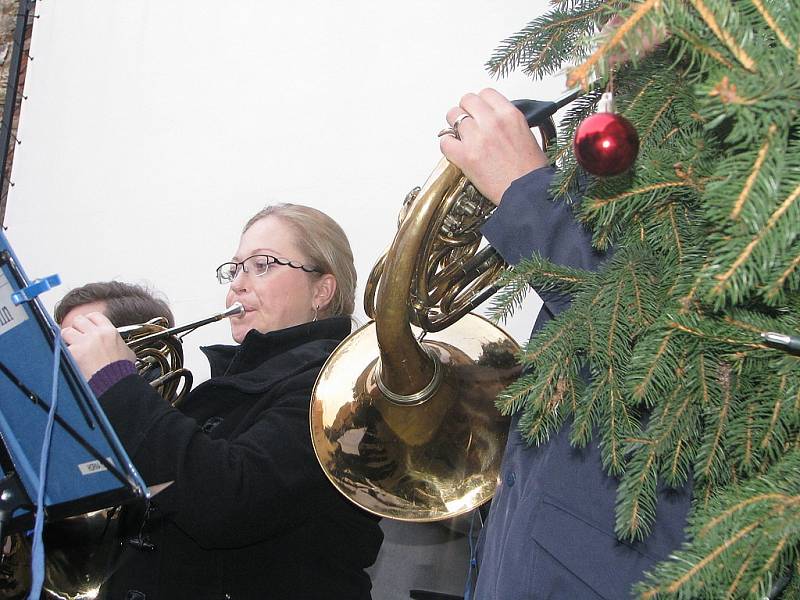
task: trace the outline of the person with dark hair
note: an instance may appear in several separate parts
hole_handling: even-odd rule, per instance
[[[193,389],[178,408],[168,405],[135,371],[132,354],[107,317],[97,312],[79,316],[61,333],[133,462],[149,486],[173,482],[153,498],[131,533],[137,537],[124,548],[120,567],[100,589],[100,598],[116,600],[259,600],[266,597],[275,600],[370,600],[371,581],[365,570],[374,561],[383,538],[377,520],[348,501],[329,483],[314,454],[309,427],[310,394],[320,369],[331,352],[350,332],[356,280],[352,253],[344,231],[328,215],[307,206],[276,205],[258,212],[245,226],[235,252],[215,269],[218,283],[228,286],[226,305],[241,302],[245,313],[230,320],[234,344],[203,348],[211,366],[211,379]]]
[[[75,520],[49,523],[45,538],[47,567],[42,598],[55,597],[66,590],[57,589],[50,576],[55,573],[59,582],[74,581],[77,588],[85,586],[87,581],[93,581],[94,570],[102,571],[98,564],[114,563],[110,557],[99,557],[97,553],[101,539],[112,539],[118,530],[120,513],[127,519],[128,506],[121,513],[115,510],[97,511],[80,519],[85,519],[78,529],[82,535],[76,535]],[[174,326],[174,316],[165,299],[158,297],[158,293],[140,285],[117,281],[102,281],[89,283],[72,289],[57,303],[54,313],[56,323],[65,328],[70,326],[76,318],[94,312],[102,313],[117,327],[141,324],[159,317],[165,319],[170,327]],[[19,534],[6,538],[2,559],[3,567],[0,571],[0,599],[11,600],[27,597],[30,590],[29,566],[31,559],[31,539]],[[162,374],[157,366],[145,371],[144,376],[150,382]],[[74,556],[92,557],[84,562],[75,563]]]
[[[74,288],[67,293],[56,306],[54,318],[58,324],[65,328],[70,326],[75,317],[93,312],[102,312],[117,327],[140,324],[157,317],[162,317],[166,319],[169,327],[174,326],[174,317],[166,301],[160,298],[153,292],[142,286],[118,281],[103,281],[90,283]]]

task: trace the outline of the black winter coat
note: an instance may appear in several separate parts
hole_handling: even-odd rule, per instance
[[[126,519],[126,538],[121,566],[103,588],[101,597],[116,600],[281,600],[369,600],[371,583],[364,569],[373,563],[383,538],[376,519],[345,500],[327,480],[312,451],[308,418],[311,388],[325,359],[351,329],[348,318],[332,318],[265,334],[251,331],[240,346],[214,346],[204,349],[211,365],[211,377],[188,395],[179,411],[166,404],[140,376],[127,376],[101,396],[100,401],[129,455],[149,486],[174,480],[172,485],[152,499],[145,519],[141,511],[129,510]]]

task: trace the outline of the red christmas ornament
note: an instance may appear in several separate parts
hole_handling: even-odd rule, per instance
[[[600,101],[598,111],[580,123],[576,130],[573,143],[574,153],[577,161],[587,172],[600,177],[617,175],[629,169],[637,157],[639,145],[638,135],[634,127],[627,119],[613,112],[613,99],[610,93],[606,91]]]

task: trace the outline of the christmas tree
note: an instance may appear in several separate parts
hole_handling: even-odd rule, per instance
[[[521,430],[531,444],[541,444],[568,422],[574,446],[599,442],[606,472],[619,478],[615,532],[621,541],[645,538],[654,519],[656,486],[692,486],[694,499],[684,546],[635,587],[641,598],[763,598],[786,586],[782,598],[800,598],[800,360],[780,341],[769,343],[762,332],[799,333],[800,243],[800,3],[796,0],[653,0],[631,1],[563,0],[504,42],[488,62],[489,70],[499,77],[518,67],[536,79],[568,68],[568,83],[582,86],[587,92],[569,106],[551,155],[559,170],[552,189],[554,201],[569,202],[578,191],[577,217],[592,232],[595,248],[611,250],[611,257],[599,273],[566,269],[533,256],[509,273],[494,309],[500,318],[517,307],[530,286],[572,294],[573,307],[538,333],[520,353],[528,373],[502,394],[497,403],[503,412],[523,411]],[[641,144],[635,165],[621,176],[591,177],[576,161],[573,149],[574,130],[595,111],[600,89],[613,88],[618,112],[637,129]]]

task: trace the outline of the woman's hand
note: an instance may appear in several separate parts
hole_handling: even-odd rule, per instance
[[[451,126],[461,117],[458,123],[459,139],[451,135],[445,135],[440,138],[440,149],[449,160],[463,171],[465,175],[486,198],[497,206],[505,192],[513,181],[534,170],[548,165],[548,158],[539,146],[522,113],[508,100],[496,90],[488,88],[477,94],[467,94],[461,100],[459,106],[451,108],[447,114],[447,121]]]
[[[106,316],[98,312],[94,312],[86,315],[76,317],[71,326],[62,330],[62,337],[68,346],[71,354],[78,365],[84,377],[88,380],[98,371],[107,365],[120,360],[135,362],[136,358],[135,354],[124,342],[116,329]]]

